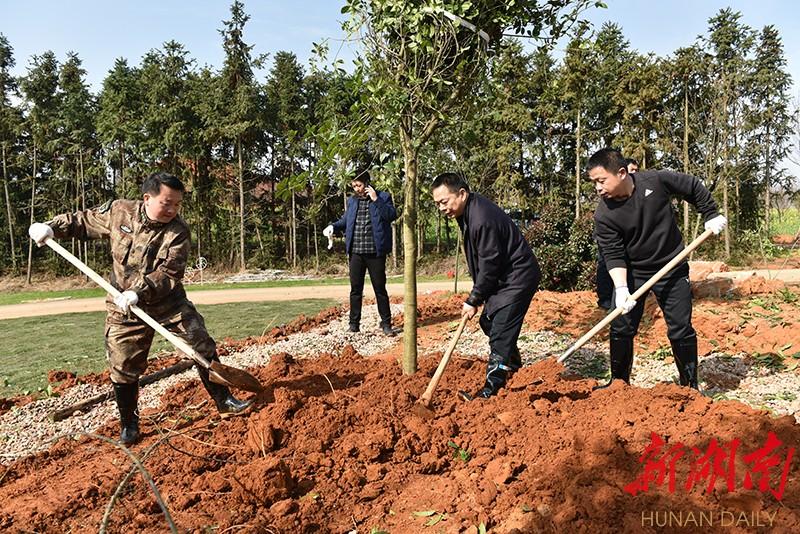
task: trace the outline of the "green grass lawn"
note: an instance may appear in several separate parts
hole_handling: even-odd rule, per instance
[[[105,312],[91,312],[13,319],[0,321],[0,398],[46,390],[48,369],[62,369],[78,373],[99,372],[106,368],[103,334]],[[198,309],[204,317],[210,333],[217,341],[227,337],[238,339],[253,335],[261,335],[267,326],[275,326],[287,323],[301,314],[314,315],[324,308],[336,305],[336,301],[327,299],[310,299],[297,301],[223,304],[202,306]],[[171,350],[171,345],[157,334],[151,352],[151,356],[160,350]]]
[[[303,280],[287,280],[260,282],[228,283],[214,283],[187,285],[186,289],[190,296],[193,291],[231,289],[310,286],[329,285],[349,285],[349,278],[327,278],[323,279]],[[102,288],[85,288],[83,289],[76,289],[49,291],[33,291],[5,292],[0,295],[0,305],[9,305],[27,302],[51,299],[62,299],[67,298],[74,299],[100,297],[106,295]],[[445,276],[418,277],[418,282],[446,280]],[[388,283],[399,283],[403,281],[402,276],[394,276],[387,279]]]
[[[796,208],[788,208],[779,212],[776,210],[772,210],[770,220],[770,235],[782,234],[795,235],[800,229],[800,209]]]

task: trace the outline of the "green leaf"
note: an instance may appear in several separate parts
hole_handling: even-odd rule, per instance
[[[424,511],[416,511],[412,512],[413,515],[417,517],[429,517],[437,513],[435,510],[428,510]]]
[[[439,514],[429,519],[425,524],[425,526],[433,526],[437,524],[441,521],[445,519],[446,519],[446,514]]]

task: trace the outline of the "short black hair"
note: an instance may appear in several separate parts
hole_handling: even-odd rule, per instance
[[[631,164],[633,164],[637,166],[638,167],[639,166],[639,162],[635,159],[633,158],[627,158],[625,159],[626,167]]]
[[[463,175],[459,173],[449,172],[444,172],[446,173],[439,174],[433,181],[431,185],[431,190],[435,189],[441,186],[446,186],[451,193],[455,193],[463,188],[468,194],[470,191],[469,185]]]
[[[594,153],[589,159],[587,163],[587,171],[590,171],[595,168],[601,167],[610,172],[615,173],[621,168],[625,168],[627,172],[627,165],[626,160],[618,149],[610,148],[604,148]]]
[[[358,181],[366,185],[369,185],[371,181],[371,177],[368,170],[363,170],[355,174],[357,175],[351,181]]]
[[[181,180],[171,174],[162,171],[151,174],[144,180],[141,187],[142,193],[144,193],[156,196],[160,193],[160,189],[162,185],[182,193],[185,192],[185,187]]]

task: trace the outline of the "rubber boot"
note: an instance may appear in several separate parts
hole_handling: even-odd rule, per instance
[[[120,441],[127,446],[134,443],[140,439],[139,418],[137,407],[139,383],[127,384],[121,384],[113,383],[114,392],[120,417],[121,428]]]
[[[671,344],[676,365],[679,373],[679,385],[686,386],[699,391],[698,382],[698,368],[697,337],[693,337],[672,341]]]
[[[629,385],[633,359],[633,337],[612,337],[610,340],[610,358],[611,378],[606,384],[592,388],[596,390],[608,387],[616,379],[620,379]]]
[[[229,388],[211,381],[209,375],[209,370],[198,366],[198,373],[205,388],[214,401],[220,415],[223,418],[242,413],[248,409],[252,404],[254,400],[241,401],[232,395]]]
[[[505,386],[508,380],[513,373],[512,369],[502,357],[495,354],[491,354],[488,362],[485,382],[483,387],[473,395],[463,391],[458,394],[465,400],[471,400],[481,398],[486,399],[497,394],[499,390]]]

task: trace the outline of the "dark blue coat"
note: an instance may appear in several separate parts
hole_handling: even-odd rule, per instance
[[[376,190],[378,200],[370,202],[369,209],[371,223],[377,256],[386,256],[392,249],[392,235],[391,222],[397,218],[397,213],[389,193]],[[332,224],[336,232],[344,232],[345,236],[346,253],[351,254],[353,238],[358,207],[358,198],[354,195],[348,198],[346,211],[342,218]]]

